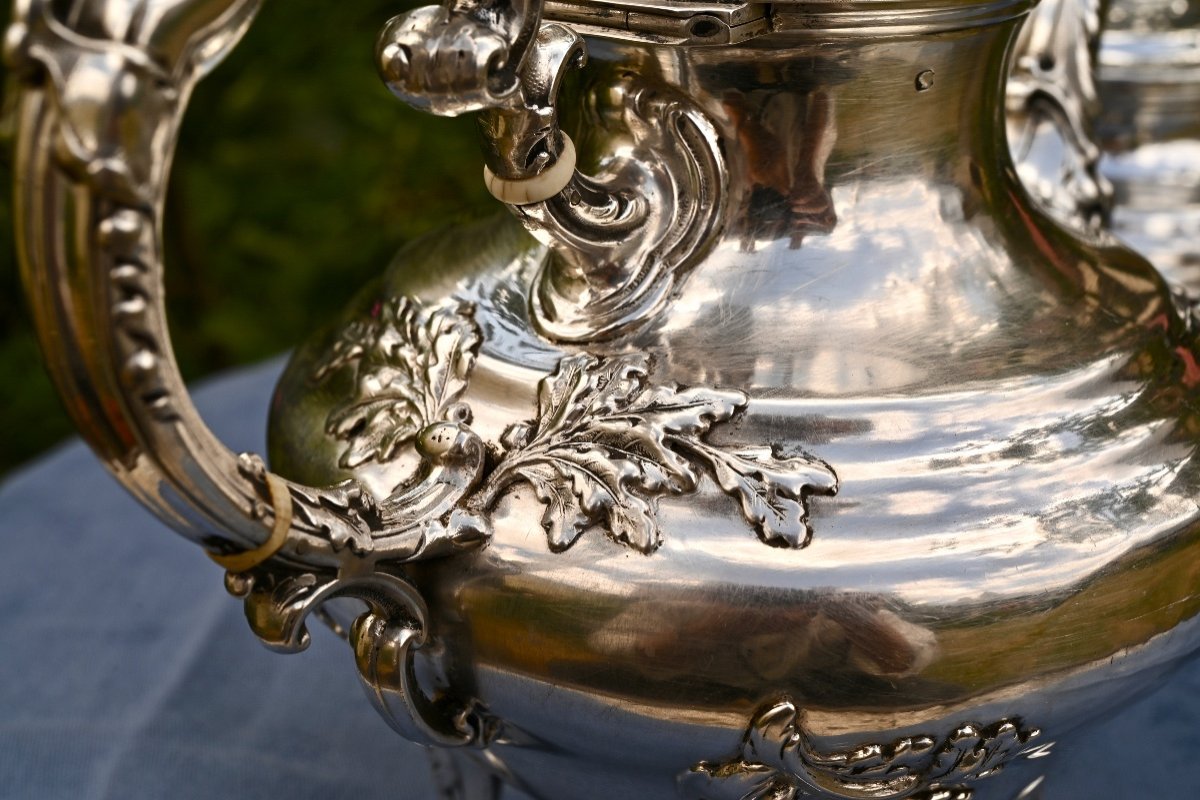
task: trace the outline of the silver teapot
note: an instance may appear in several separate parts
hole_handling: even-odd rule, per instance
[[[507,784],[540,799],[1034,798],[1056,743],[1115,708],[1198,647],[1200,548],[1197,344],[1160,273],[1093,224],[1064,227],[1020,185],[1005,134],[1007,55],[1030,4],[1024,0],[882,0],[773,3],[461,0],[400,15],[385,26],[376,54],[383,79],[404,102],[439,115],[479,112],[485,182],[511,213],[417,240],[333,323],[297,351],[281,381],[270,425],[270,459],[227,451],[197,417],[172,357],[163,310],[161,217],[175,135],[191,89],[250,25],[258,0],[20,0],[5,45],[25,84],[19,108],[17,233],[28,292],[51,372],[81,431],[117,478],[153,511],[219,561],[257,636],[278,651],[303,649],[311,616],[346,634],[367,695],[397,732],[429,747],[445,797],[492,798]]]

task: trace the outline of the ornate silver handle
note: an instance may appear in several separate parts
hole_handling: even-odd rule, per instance
[[[350,634],[367,691],[397,730],[421,743],[452,745],[481,741],[485,725],[471,707],[443,708],[414,688],[412,657],[428,638],[425,607],[397,564],[477,546],[490,535],[484,521],[457,502],[480,479],[484,445],[461,419],[435,420],[417,436],[423,467],[412,481],[381,501],[352,480],[334,487],[302,487],[269,472],[257,456],[233,454],[209,432],[191,402],[171,351],[163,304],[161,219],[171,159],[182,113],[193,87],[241,38],[261,0],[17,0],[4,51],[22,80],[17,139],[17,243],[34,320],[50,371],[79,429],[116,477],[165,522],[206,548],[227,568],[229,590],[245,597],[248,620],[261,638],[276,649],[297,650],[306,646],[305,617],[333,595],[349,595],[365,600],[369,608]]]

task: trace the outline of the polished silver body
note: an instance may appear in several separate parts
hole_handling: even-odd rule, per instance
[[[282,651],[305,646],[304,619],[317,611],[348,635],[367,694],[399,733],[431,746],[445,797],[486,797],[506,781],[541,799],[737,800],[799,798],[1030,798],[1071,729],[1105,716],[1198,646],[1200,543],[1196,342],[1159,273],[1082,217],[1044,209],[1018,184],[1005,133],[1007,54],[1027,5],[1021,2],[728,5],[515,4],[418,9],[387,24],[378,49],[382,77],[400,98],[434,113],[480,112],[489,185],[514,213],[416,241],[358,301],[292,358],[271,425],[271,463],[225,452],[195,417],[171,357],[162,314],[158,225],[173,136],[191,83],[238,38],[255,2],[182,0],[176,3],[81,3],[65,18],[39,3],[20,2],[8,49],[27,79],[20,117],[18,226],[28,287],[55,376],[92,444],[137,496],[220,559],[256,633]]]

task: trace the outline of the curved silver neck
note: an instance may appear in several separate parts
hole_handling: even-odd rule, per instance
[[[832,42],[805,32],[781,33],[737,47],[717,48],[634,47],[619,43],[591,42],[592,67],[585,75],[586,87],[603,88],[613,71],[630,64],[645,78],[687,96],[710,119],[724,145],[730,204],[745,211],[732,214],[724,238],[738,238],[765,219],[788,218],[799,236],[832,227],[836,219],[827,187],[848,182],[931,180],[956,185],[965,196],[1000,190],[1010,166],[1003,116],[1006,53],[1016,29],[1016,19],[933,37],[849,37]],[[613,147],[596,131],[574,130],[583,163]],[[584,97],[602,97],[602,92],[584,92]],[[602,122],[609,109],[598,107]]]

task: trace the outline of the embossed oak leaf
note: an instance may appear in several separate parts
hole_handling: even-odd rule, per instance
[[[688,445],[708,462],[716,482],[724,492],[738,500],[744,516],[753,524],[760,539],[769,545],[793,548],[803,548],[811,541],[811,529],[807,521],[806,498],[811,494],[833,495],[837,489],[837,478],[831,468],[823,462],[806,456],[783,457],[774,453],[767,447],[730,453],[701,442]]]
[[[456,402],[465,389],[482,339],[470,303],[461,302],[424,309],[406,298],[394,298],[380,305],[371,322],[350,326],[335,347],[330,362],[319,366],[315,374],[319,380],[338,368],[357,362],[355,397],[332,410],[325,425],[330,434],[349,443],[339,462],[343,468],[354,468],[368,461],[388,462],[426,426],[440,420],[465,421],[470,414],[467,405]]]
[[[661,495],[693,491],[699,478],[689,460],[672,448],[671,435],[700,436],[715,422],[728,420],[746,401],[741,393],[701,390],[681,391],[663,387],[647,389],[648,358],[638,354],[607,358],[584,354],[562,358],[555,372],[539,382],[537,415],[533,420],[509,426],[501,440],[508,452],[489,480],[489,499],[516,481],[527,481],[546,508],[542,519],[551,549],[559,551],[570,547],[587,527],[602,522],[612,538],[648,553],[661,544],[654,503]]]
[[[506,453],[487,483],[483,503],[490,504],[508,485],[525,480],[545,507],[542,522],[552,551],[566,550],[590,526],[602,523],[611,537],[648,554],[662,543],[655,510],[659,497],[695,492],[699,481],[698,465],[709,465],[720,488],[741,500],[743,511],[764,540],[801,546],[808,541],[804,497],[810,492],[833,492],[837,479],[824,463],[803,458],[779,459],[768,454],[729,454],[703,441],[712,426],[728,421],[745,407],[748,398],[740,392],[648,385],[649,358],[638,353],[607,358],[584,354],[564,358],[553,373],[539,383],[537,417],[509,427],[502,438]]]
[[[544,507],[542,524],[552,551],[569,549],[587,528],[599,525],[615,540],[649,554],[662,544],[656,508],[660,497],[696,492],[702,471],[707,471],[720,489],[738,501],[742,512],[765,544],[800,548],[809,542],[807,496],[837,492],[837,476],[825,462],[802,454],[785,456],[768,448],[734,451],[705,441],[711,429],[736,417],[748,403],[743,392],[649,384],[650,357],[642,353],[607,357],[581,353],[561,358],[554,372],[539,381],[535,418],[509,426],[501,438],[500,456],[483,485],[466,503],[477,512],[486,511],[509,485],[526,482]],[[348,325],[326,359],[315,367],[312,379],[320,381],[345,368],[355,367],[354,397],[333,409],[325,420],[328,433],[348,443],[339,463],[350,470],[369,461],[388,462],[433,422],[469,422],[469,407],[458,400],[464,392],[482,340],[471,305],[462,301],[426,308],[401,297],[376,307],[371,317]]]

